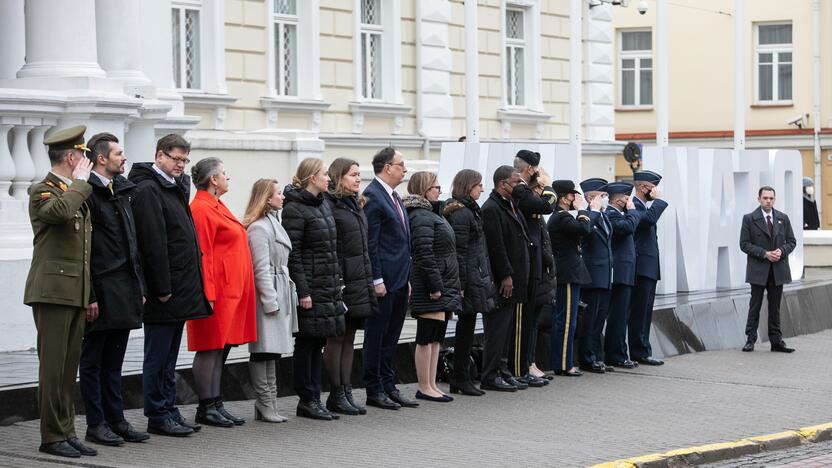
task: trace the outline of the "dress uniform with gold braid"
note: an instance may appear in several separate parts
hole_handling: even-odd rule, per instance
[[[34,235],[33,257],[25,288],[24,303],[32,307],[37,333],[37,345],[39,361],[39,376],[38,403],[41,420],[42,451],[47,451],[53,444],[69,440],[70,445],[78,441],[74,426],[75,414],[73,396],[85,323],[85,311],[90,294],[90,247],[92,230],[89,210],[85,202],[93,190],[89,183],[82,179],[69,180],[50,171],[42,181],[32,185],[29,200],[29,213]],[[43,142],[51,151],[73,149],[88,151],[84,143],[85,126],[77,126],[54,133]]]

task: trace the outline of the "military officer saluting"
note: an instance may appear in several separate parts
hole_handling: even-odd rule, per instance
[[[74,426],[74,410],[73,395],[90,293],[90,258],[91,226],[89,210],[85,202],[93,190],[88,181],[92,165],[85,155],[88,150],[84,143],[85,126],[77,126],[52,133],[44,142],[48,147],[51,170],[42,181],[33,185],[30,190],[29,213],[34,235],[33,257],[25,288],[24,303],[32,307],[37,333],[37,345],[39,361],[39,374],[38,405],[40,413],[41,441],[39,451],[55,455],[76,458],[82,455],[97,455],[96,451],[84,445],[77,437]]]

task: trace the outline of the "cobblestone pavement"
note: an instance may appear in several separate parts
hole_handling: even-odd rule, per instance
[[[721,463],[703,465],[702,468],[750,468],[763,467],[795,468],[826,467],[832,466],[832,442],[815,443],[805,444],[794,448],[746,456],[741,458]]]
[[[738,350],[713,351],[668,358],[666,366],[574,378],[557,378],[548,387],[509,394],[490,392],[482,398],[460,396],[449,404],[423,402],[421,408],[386,411],[371,408],[366,416],[344,417],[338,422],[319,422],[294,417],[295,397],[279,399],[280,413],[291,416],[289,423],[272,425],[250,420],[245,426],[226,429],[208,427],[185,440],[155,436],[145,444],[132,444],[118,448],[99,447],[99,456],[68,462],[72,466],[146,466],[151,467],[220,466],[449,466],[582,466],[605,461],[789,430],[832,421],[832,400],[828,397],[832,384],[832,330],[787,341],[798,350],[790,355],[769,352],[764,344],[755,353],[742,353]],[[38,454],[38,421],[30,421],[0,428],[0,466],[53,466],[67,461]],[[251,416],[252,402],[228,402],[230,411]],[[140,410],[128,411],[128,418],[141,429],[146,425]],[[416,386],[406,385],[400,388],[412,395]],[[192,419],[194,409],[191,405],[182,412]],[[83,436],[84,424],[79,417],[77,430]]]

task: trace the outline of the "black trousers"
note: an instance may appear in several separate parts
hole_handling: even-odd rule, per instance
[[[454,357],[453,360],[454,370],[454,374],[453,378],[456,383],[460,384],[470,379],[470,370],[471,352],[474,339],[476,320],[476,314],[464,314],[457,317],[455,332]]]
[[[536,330],[536,326],[533,302],[517,304],[513,311],[514,317],[508,331],[508,345],[507,350],[508,362],[507,369],[512,375],[520,377],[528,373],[529,363],[529,348],[532,330]]]
[[[152,423],[159,424],[170,418],[177,418],[181,416],[176,405],[176,379],[175,370],[183,332],[184,322],[174,322],[170,323],[145,323],[143,378],[144,413]]]
[[[609,364],[616,364],[626,362],[629,358],[627,344],[627,329],[630,313],[631,306],[632,286],[621,284],[613,284],[610,299],[609,312],[607,320],[605,332],[604,361]]]
[[[652,356],[652,350],[649,338],[652,320],[652,315],[657,281],[653,279],[642,276],[637,276],[633,290],[632,297],[632,306],[628,326],[628,335],[629,355],[632,360],[644,359]]]
[[[766,293],[768,304],[768,333],[770,344],[776,344],[782,341],[782,333],[780,327],[780,308],[782,297],[783,285],[776,285],[774,279],[773,268],[770,267],[766,285],[751,285],[751,296],[745,333],[749,342],[756,342],[759,320],[759,316],[762,305],[763,297],[764,293]]]
[[[388,291],[384,297],[378,299],[380,313],[366,319],[364,333],[363,357],[364,379],[367,393],[371,395],[395,390],[395,371],[393,363],[396,349],[406,315],[408,302],[408,286],[393,291]]]
[[[293,371],[294,389],[299,398],[304,402],[320,399],[321,389],[322,351],[326,343],[326,339],[299,335],[295,338],[293,358]]]
[[[581,300],[587,304],[582,320],[583,324],[577,335],[578,341],[578,357],[580,365],[590,365],[595,362],[603,361],[602,342],[602,336],[604,329],[604,325],[607,319],[611,294],[610,290],[598,288],[589,288],[581,290]]]
[[[106,422],[112,426],[124,421],[122,391],[121,393],[122,366],[130,331],[131,330],[112,330],[94,331],[86,335],[83,340],[80,360],[79,381],[81,396],[85,406],[87,427],[94,427]]]
[[[488,382],[495,380],[503,372],[507,372],[507,344],[509,335],[508,331],[513,328],[512,323],[515,317],[515,311],[518,305],[513,302],[509,301],[487,313],[484,317],[483,371],[481,381]]]

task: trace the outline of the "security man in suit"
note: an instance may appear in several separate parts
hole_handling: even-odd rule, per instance
[[[649,339],[656,286],[657,282],[660,278],[660,269],[659,250],[656,225],[661,215],[668,205],[661,197],[662,195],[657,186],[661,180],[661,175],[651,171],[643,170],[634,172],[635,190],[634,205],[643,215],[634,234],[637,257],[636,262],[636,278],[633,292],[631,313],[628,324],[628,342],[630,359],[640,364],[657,366],[665,363],[661,360],[653,358]]]
[[[788,348],[783,340],[780,325],[780,307],[782,296],[783,284],[791,282],[791,277],[788,256],[796,247],[796,241],[789,218],[786,214],[774,209],[775,191],[770,185],[759,188],[758,197],[760,208],[743,216],[740,238],[740,248],[747,256],[746,282],[751,283],[751,296],[746,328],[747,341],[742,350],[746,352],[753,351],[757,336],[759,317],[764,291],[768,295],[768,333],[772,351],[788,353],[794,352],[793,348]]]
[[[609,205],[605,212],[612,227],[611,245],[612,249],[612,286],[609,310],[605,333],[605,363],[612,366],[629,369],[636,368],[639,364],[629,359],[627,345],[627,326],[630,314],[632,292],[636,276],[636,251],[634,239],[634,233],[642,218],[644,212],[637,210],[630,196],[634,189],[633,185],[625,182],[614,182],[607,185],[607,192],[609,196]]]
[[[52,133],[45,141],[52,169],[42,181],[32,185],[29,200],[29,213],[34,235],[33,257],[24,292],[24,303],[32,307],[37,333],[39,368],[38,404],[40,413],[41,443],[39,450],[52,455],[77,458],[83,455],[97,455],[96,451],[84,445],[77,437],[74,425],[75,414],[73,393],[78,369],[85,324],[91,313],[87,307],[90,296],[91,219],[86,201],[93,190],[88,181],[92,165],[85,155],[88,150],[84,143],[85,126],[77,126]]]
[[[593,206],[593,201],[599,198],[598,209],[590,209],[589,214],[593,228],[591,234],[583,239],[582,246],[583,258],[591,278],[591,283],[583,285],[581,297],[587,306],[576,334],[578,345],[578,358],[580,368],[593,373],[603,373],[614,370],[611,366],[607,366],[603,361],[601,345],[601,338],[608,313],[611,287],[612,267],[612,254],[611,245],[612,227],[604,211],[608,206],[607,181],[601,178],[591,178],[579,183],[589,206]]]
[[[539,168],[540,154],[529,150],[519,150],[512,164],[520,175],[520,182],[512,189],[512,198],[526,222],[526,230],[531,244],[530,251],[530,266],[527,301],[516,310],[515,324],[519,329],[519,333],[512,333],[509,343],[511,361],[509,367],[519,381],[533,387],[541,387],[548,384],[548,380],[535,377],[529,373],[530,357],[529,345],[531,333],[536,332],[537,315],[545,304],[536,304],[536,288],[542,276],[542,249],[543,235],[540,221],[543,215],[553,214],[556,197],[551,185],[552,181],[548,174]],[[531,185],[538,185],[544,187],[540,196],[532,190]]]

